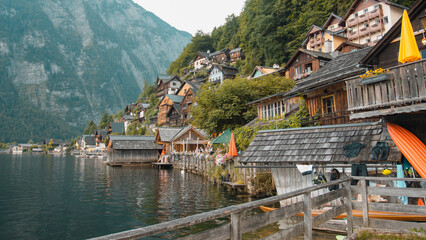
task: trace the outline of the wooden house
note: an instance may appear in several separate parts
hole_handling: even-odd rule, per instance
[[[308,50],[327,53],[330,53],[336,50],[337,47],[342,43],[348,39],[345,36],[345,29],[339,25],[342,18],[332,13],[326,22],[323,27],[318,27],[320,26],[313,25],[305,36],[305,40],[303,44],[302,43],[303,48]]]
[[[360,163],[369,166],[384,166],[399,162],[401,158],[401,154],[391,139],[386,127],[380,122],[374,122],[370,123],[362,123],[325,126],[259,131],[253,141],[240,157],[238,160],[242,167],[270,167],[278,194],[284,194],[314,185],[312,179],[320,173],[324,174],[327,180],[331,179],[329,173],[332,168],[338,168],[342,175],[351,171],[350,168],[357,168]],[[372,160],[371,153],[378,142],[380,142],[388,144],[388,157],[383,154],[379,155],[376,160]],[[313,173],[303,176],[297,168],[298,165],[303,165],[313,170]],[[346,150],[351,148],[345,147],[354,143],[364,144],[357,151],[349,152]],[[293,199],[281,204],[286,205],[302,199]],[[314,195],[321,194],[330,190],[326,189],[322,192],[315,192]]]
[[[159,127],[156,133],[155,139],[155,143],[163,145],[164,152],[169,155],[172,151],[172,140],[178,133],[184,129],[183,127],[172,127],[174,128],[168,127]]]
[[[157,92],[156,97],[162,99],[165,95],[170,94],[168,95],[176,94],[177,90],[181,87],[182,83],[178,76],[161,75],[157,75],[156,87],[157,85],[156,90]]]
[[[219,50],[210,54],[210,58],[214,64],[221,64],[228,63],[230,60],[229,54],[230,50],[226,48],[226,49]]]
[[[199,51],[198,51],[196,56],[195,57],[192,62],[193,66],[196,71],[204,67],[205,67],[210,64],[210,51],[205,52]]]
[[[217,84],[221,84],[226,79],[234,79],[238,73],[239,71],[237,68],[231,67],[230,66],[214,64],[208,73],[208,81]]]
[[[193,104],[195,101],[195,97],[201,86],[201,82],[199,81],[200,82],[187,81],[186,83],[189,87],[186,92],[182,101],[181,106],[181,126],[186,126],[191,123],[190,122],[192,119],[192,108]]]
[[[243,50],[240,48],[234,48],[236,49],[232,49],[229,53],[230,57],[230,61],[231,63],[235,63],[238,60],[244,60],[245,58],[245,56]]]
[[[279,67],[270,67],[260,66],[256,66],[248,78],[251,79],[257,78],[268,74],[271,74],[277,71]]]
[[[285,71],[285,76],[296,81],[307,77],[311,74],[317,71],[333,58],[331,54],[315,51],[305,49],[301,48],[295,52],[286,64],[285,67],[279,70],[280,74]]]
[[[161,126],[170,125],[171,125],[169,114],[170,109],[175,109],[177,105],[180,105],[184,97],[179,95],[169,95],[167,94],[160,102],[158,107],[159,111],[158,110],[157,124]]]
[[[356,120],[365,120],[377,118],[382,118],[386,121],[395,123],[409,130],[424,142],[426,142],[426,53],[426,46],[422,42],[423,36],[426,26],[426,1],[419,0],[407,11],[411,22],[416,40],[423,59],[415,62],[402,64],[398,63],[398,55],[400,42],[401,24],[401,19],[389,31],[360,62],[362,65],[371,66],[375,69],[380,68],[384,68],[384,74],[379,75],[371,78],[355,78],[346,82],[347,96],[348,105],[350,113],[350,118]]]
[[[202,148],[206,148],[209,140],[208,139],[208,135],[203,131],[199,129],[194,128],[194,127],[190,125],[185,127],[174,136],[171,141],[172,146],[172,152],[193,152],[197,149]]]
[[[349,41],[359,44],[366,44],[373,47],[384,35],[401,17],[404,9],[407,9],[400,5],[384,0],[355,0],[339,24],[347,29],[347,37]]]
[[[173,103],[168,112],[167,113],[167,125],[170,126],[181,126],[181,121],[182,118],[181,113],[181,103]]]
[[[108,148],[107,163],[112,166],[129,165],[156,162],[160,155],[163,148],[161,145],[154,142],[155,138],[152,136],[118,136],[110,135],[109,137]]]

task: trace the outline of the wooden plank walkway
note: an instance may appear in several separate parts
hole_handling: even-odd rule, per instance
[[[163,163],[155,162],[157,163],[152,163],[152,165],[154,168],[163,169],[168,169],[173,168],[173,163]]]

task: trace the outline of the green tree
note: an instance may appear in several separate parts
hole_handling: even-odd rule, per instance
[[[108,113],[109,112],[105,111],[101,118],[101,119],[98,126],[99,129],[106,129],[109,125],[109,123],[113,121],[113,116],[108,114]]]
[[[197,105],[193,109],[193,124],[198,127],[207,130],[210,134],[214,133],[218,133],[229,128],[232,129],[244,125],[255,118],[257,114],[255,108],[246,104],[252,101],[276,93],[288,91],[294,85],[294,81],[278,75],[273,74],[266,77],[253,80],[240,77],[230,80],[226,80],[220,85],[214,85],[210,83],[204,84],[197,95],[196,99]]]
[[[95,123],[94,124],[93,120],[92,120],[88,121],[88,122],[83,132],[83,135],[90,135],[94,133],[96,131],[97,127]]]

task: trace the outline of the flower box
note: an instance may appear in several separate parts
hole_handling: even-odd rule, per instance
[[[363,85],[366,85],[375,83],[389,80],[390,79],[390,75],[388,74],[382,74],[378,75],[366,78],[363,78],[361,81]]]

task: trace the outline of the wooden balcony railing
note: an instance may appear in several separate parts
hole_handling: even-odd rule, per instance
[[[421,110],[426,110],[426,77],[426,59],[390,68],[384,74],[369,78],[355,78],[346,82],[348,103],[348,110],[352,112],[351,119],[357,118],[387,115],[402,112],[411,112]],[[359,112],[367,112],[371,112],[367,114],[359,114]],[[385,111],[377,111],[381,109]]]

